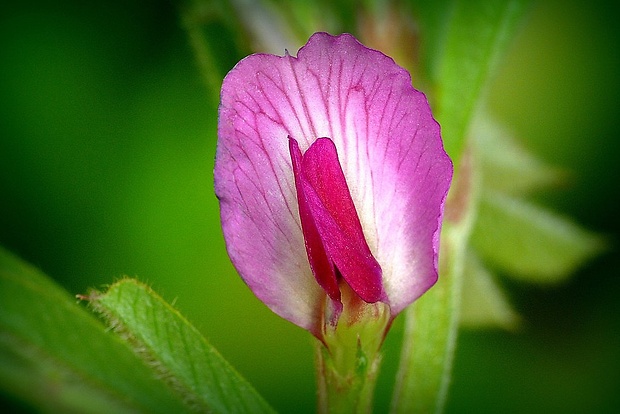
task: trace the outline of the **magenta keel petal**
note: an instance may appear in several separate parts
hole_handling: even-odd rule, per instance
[[[381,268],[371,253],[364,236],[362,228],[339,162],[336,148],[329,138],[319,138],[311,145],[301,159],[296,141],[291,139],[291,154],[295,173],[301,221],[311,266],[319,284],[324,287],[329,286],[326,291],[331,298],[340,300],[340,291],[335,295],[330,292],[332,287],[338,288],[333,265],[353,290],[362,300],[372,303],[385,298],[382,286],[382,275]],[[333,268],[324,270],[326,274],[321,274],[315,262],[324,263],[323,257],[328,257]],[[320,244],[322,248],[318,254],[312,246]]]
[[[303,166],[304,162],[297,141],[289,137],[289,147],[292,161],[292,165],[295,181],[300,218],[308,257],[311,269],[318,283],[332,300],[340,303],[341,296],[333,260],[327,253],[322,235],[317,225],[317,220],[315,217],[317,208],[316,195],[311,187],[309,187],[305,176]]]

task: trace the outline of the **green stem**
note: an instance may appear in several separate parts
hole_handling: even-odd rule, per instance
[[[318,401],[317,412],[326,414],[349,413],[356,413],[360,414],[372,412],[373,396],[381,359],[380,353],[376,353],[369,361],[359,348],[354,366],[343,367],[342,360],[333,357],[321,341],[317,341],[316,358],[318,390]]]
[[[474,206],[477,201],[477,176],[472,165],[470,156],[466,155],[462,159],[458,179],[454,184],[446,208],[446,216],[442,231],[439,270],[440,277],[436,285],[405,311],[405,329],[400,363],[396,380],[391,409],[391,413],[441,413],[444,407],[450,380],[453,357],[457,339],[460,308],[462,274],[467,243],[475,210]]]
[[[442,244],[447,247],[442,249],[443,257],[450,257],[442,261],[442,277],[436,285],[405,312],[405,328],[401,358],[401,364],[398,371],[392,406],[392,413],[442,413],[446,397],[451,374],[451,368],[458,330],[461,284],[462,253],[456,250],[459,246],[453,244],[452,229],[445,229],[442,236]]]
[[[220,72],[215,63],[214,53],[205,36],[199,23],[195,21],[190,11],[185,12],[184,21],[189,42],[193,50],[201,75],[209,90],[213,92],[208,95],[214,99],[213,103],[216,107],[219,103],[219,96],[217,92],[220,90],[222,80]]]
[[[222,55],[214,45],[221,41],[221,37],[228,37],[235,50],[228,51],[231,56],[239,52],[241,57],[250,53],[249,44],[249,38],[231,2],[226,0],[193,0],[180,2],[179,8],[182,24],[187,34],[189,43],[192,49],[201,75],[206,85],[212,93],[210,95],[216,108],[219,103],[219,92],[226,69],[217,64],[222,61]]]

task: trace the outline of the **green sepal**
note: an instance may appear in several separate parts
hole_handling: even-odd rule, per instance
[[[169,388],[156,378],[152,369],[143,363],[122,340],[105,328],[103,324],[50,278],[6,251],[0,248],[0,388],[11,398],[38,412],[121,413],[179,413],[190,412],[188,406]]]
[[[562,281],[587,260],[602,251],[605,245],[602,239],[583,229],[569,220],[554,213],[524,200],[494,192],[486,191],[481,198],[478,215],[472,235],[471,242],[482,259],[487,263],[515,278],[530,282],[549,283]]]
[[[336,325],[329,323],[324,327],[322,340],[317,340],[316,360],[318,399],[317,412],[322,413],[356,413],[360,414],[372,412],[374,390],[381,361],[380,348],[390,323],[390,314],[389,307],[381,302],[365,303],[349,288],[343,285],[341,289],[343,308]]]
[[[239,375],[206,340],[182,315],[148,287],[134,279],[126,278],[114,284],[104,293],[92,292],[89,296],[92,305],[134,348],[137,354],[156,369],[161,377],[187,401],[192,407],[201,412],[230,413],[272,413],[273,410],[248,382]]]

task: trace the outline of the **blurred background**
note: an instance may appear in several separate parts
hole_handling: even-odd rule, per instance
[[[176,8],[170,1],[45,2],[37,1],[0,5],[0,244],[51,275],[72,294],[83,293],[90,287],[101,288],[125,274],[145,281],[186,315],[221,353],[281,412],[314,412],[313,342],[309,334],[272,314],[248,290],[230,264],[224,248],[212,178],[216,139],[216,95],[202,80]],[[525,322],[518,331],[463,330],[459,340],[447,412],[508,413],[556,412],[611,413],[620,409],[620,300],[619,213],[620,49],[618,21],[620,10],[618,2],[536,1],[490,88],[490,111],[513,130],[523,143],[551,164],[572,172],[566,186],[537,196],[540,201],[608,238],[610,251],[590,262],[565,284],[551,289],[505,281],[508,295]],[[378,412],[384,412],[389,401],[403,322],[397,320],[387,340],[377,399]],[[239,58],[224,31],[213,25],[208,33],[221,45],[221,77]]]

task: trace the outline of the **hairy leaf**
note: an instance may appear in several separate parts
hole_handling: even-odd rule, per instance
[[[121,413],[147,412],[152,413],[189,412],[188,407],[163,383],[156,378],[153,371],[140,360],[119,338],[109,331],[91,314],[77,304],[75,299],[40,272],[4,250],[0,249],[0,387],[13,398],[40,412]]]
[[[92,293],[90,298],[93,305],[134,347],[139,355],[151,364],[170,385],[183,395],[186,401],[199,411],[226,413],[265,413],[273,411],[257,392],[237,373],[188,321],[147,286],[133,279],[123,279],[110,287],[104,294]]]

